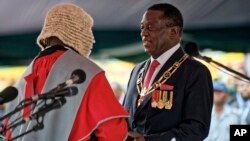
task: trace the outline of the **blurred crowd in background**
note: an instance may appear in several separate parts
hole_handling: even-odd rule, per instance
[[[236,78],[231,76],[229,76],[225,79],[215,79],[213,83],[214,91],[214,102],[211,120],[211,123],[209,135],[205,141],[229,141],[230,125],[249,125],[250,123],[250,83],[240,78]],[[243,69],[240,71],[246,75],[246,74]]]
[[[210,70],[212,74],[214,86],[214,103],[211,121],[210,133],[209,134],[205,141],[229,141],[229,131],[230,125],[239,124],[250,124],[250,83],[243,79],[227,72],[221,68],[217,66],[211,65],[205,62],[203,62]],[[97,60],[93,59],[96,63],[106,71],[106,75],[114,91],[115,96],[121,105],[125,94],[126,88],[130,73],[134,67],[135,63],[127,62],[121,60],[113,59]],[[201,53],[204,55],[212,57],[215,60],[249,77],[249,55],[241,53],[230,53],[211,51],[208,50]],[[6,87],[14,84],[23,72],[27,66],[17,66],[11,67],[5,66],[0,68],[0,90],[2,90]],[[2,112],[4,109],[4,105],[0,105],[0,111]]]

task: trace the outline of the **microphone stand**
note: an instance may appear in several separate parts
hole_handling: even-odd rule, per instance
[[[241,77],[241,78],[245,78],[243,79],[248,80],[248,82],[250,82],[250,78],[245,75],[230,68],[218,62],[213,60],[212,58],[204,56],[195,56],[196,58],[201,59],[209,63],[213,63],[225,69],[230,72],[235,74]]]
[[[38,123],[31,128],[31,129],[12,138],[13,140],[23,136],[31,132],[40,130],[44,128],[44,124],[43,123],[45,114],[54,109],[59,108],[65,104],[66,102],[66,100],[63,96],[62,98],[56,99],[55,99],[49,104],[48,105],[45,101],[44,105],[39,108],[38,107],[38,111],[32,114],[29,118],[30,119],[24,119],[8,127],[4,128],[2,132],[4,133],[4,132],[13,128],[14,129],[19,126],[27,122],[28,121],[35,119],[37,122]],[[47,109],[48,108],[50,109]],[[42,120],[39,120],[40,119]]]
[[[44,123],[43,125],[44,117],[45,115],[40,116],[42,117],[36,116],[35,117],[36,121],[37,121],[35,125],[29,130],[16,136],[11,139],[12,140],[14,140],[27,134],[31,132],[40,130],[44,128]],[[12,125],[8,127],[3,128],[1,132],[3,133],[7,131],[7,130],[14,129],[19,126],[27,122],[29,120],[24,120],[24,119],[20,121],[19,122]],[[15,111],[19,111],[17,110],[15,110],[9,114],[16,112]],[[35,119],[33,118],[28,118],[31,119]],[[38,119],[41,118],[41,120]],[[6,140],[9,141],[9,139]]]
[[[24,100],[22,101],[21,101],[15,109],[7,114],[0,118],[0,121],[4,120],[6,118],[11,116],[24,108],[32,104],[34,104],[38,101],[31,101],[33,100],[27,101],[28,100]]]
[[[36,118],[37,124],[35,125],[29,130],[16,136],[11,139],[14,140],[25,135],[30,133],[34,131],[35,132],[44,128],[44,126],[43,122],[44,116],[42,116],[42,120],[40,122],[37,117],[37,120]]]
[[[2,119],[6,118],[7,117],[11,116],[17,112],[28,106],[37,102],[38,101],[27,101],[26,99],[22,101],[21,101],[17,107],[12,111],[1,118]],[[13,129],[25,123],[31,119],[33,118],[28,118],[30,119],[22,119],[21,121],[17,122],[17,119],[8,126],[4,126],[2,130],[0,131],[2,134],[6,132],[6,131],[12,129],[13,127]],[[37,122],[38,122],[38,118],[40,117],[36,117]],[[46,105],[46,100],[45,103]],[[34,117],[33,119],[35,119]],[[30,103],[27,103],[28,102]],[[23,104],[24,103],[26,104]],[[16,122],[18,123],[15,123]]]
[[[22,100],[16,107],[14,110],[8,113],[2,117],[0,118],[0,122],[5,119],[5,118],[10,117],[24,108],[32,104],[37,104],[35,103],[39,100],[33,100],[32,98],[29,98]],[[61,91],[58,91],[62,88],[64,88],[60,86],[62,85],[58,85],[57,87],[53,89],[46,93],[43,93],[45,94],[50,93],[54,93],[59,92]],[[71,87],[72,89],[69,89],[74,92],[75,92],[75,90],[77,88],[75,87]],[[48,97],[48,99],[52,99],[54,98],[52,94],[51,96],[53,97]],[[40,95],[44,95],[42,94],[40,94]],[[62,93],[63,93],[65,92],[61,92]],[[73,88],[75,88],[75,89],[73,89]]]

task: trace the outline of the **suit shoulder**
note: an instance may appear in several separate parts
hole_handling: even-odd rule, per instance
[[[208,70],[207,66],[206,66],[202,63],[196,60],[191,57],[189,57],[186,61],[185,65],[186,65],[191,68],[201,69]]]

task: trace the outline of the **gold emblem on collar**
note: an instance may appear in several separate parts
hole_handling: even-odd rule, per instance
[[[144,97],[154,91],[159,88],[159,85],[157,84],[164,84],[172,75],[181,65],[188,57],[187,53],[186,55],[185,53],[180,60],[176,61],[170,68],[166,70],[162,76],[148,88],[144,88],[142,82],[143,79],[142,79],[144,75],[144,71],[149,62],[149,61],[145,63],[145,64],[141,70],[140,71],[137,77],[137,90],[139,95]],[[157,106],[160,110],[161,109],[165,107],[165,109],[171,109],[173,100],[173,94],[174,93],[170,92],[170,99],[169,97],[168,101],[159,100],[155,106],[155,104],[154,102],[153,107]]]

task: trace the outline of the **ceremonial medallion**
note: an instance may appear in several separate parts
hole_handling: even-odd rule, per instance
[[[163,107],[165,106],[163,101],[161,100],[160,99],[157,103],[157,108],[161,109],[165,108]]]
[[[147,93],[147,89],[145,88],[143,88],[140,93],[140,96],[145,96]]]
[[[151,104],[152,107],[155,108],[157,107],[157,102],[156,101],[152,101]]]
[[[156,90],[152,92],[152,96],[151,105],[154,109],[155,108],[157,107],[157,103],[159,99],[158,100],[159,92],[160,91]]]
[[[169,99],[165,104],[165,109],[169,109],[168,110],[172,108],[173,102],[173,91],[170,91],[169,94]]]
[[[142,79],[143,81],[144,71],[145,69],[148,65],[149,61],[146,62],[143,67],[140,71],[138,76],[137,77],[137,86],[136,84],[137,91],[140,96],[139,100],[138,101],[139,104],[143,101],[146,95],[151,94],[152,94],[151,100],[151,104],[152,108],[156,108],[163,109],[164,107],[168,110],[172,108],[173,102],[173,95],[174,87],[175,86],[166,84],[167,81],[172,75],[180,66],[189,56],[186,54],[184,54],[180,60],[176,61],[171,67],[167,69],[161,77],[149,87],[147,88],[143,88]]]
[[[165,103],[165,109],[169,109],[167,110],[171,109],[172,105],[173,104],[169,102],[171,101],[169,101]]]

